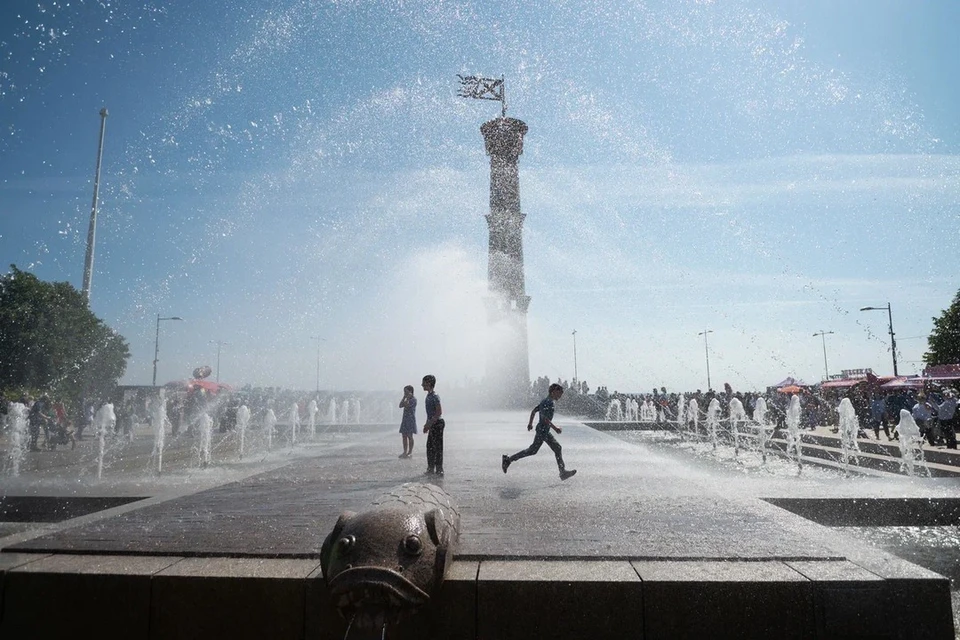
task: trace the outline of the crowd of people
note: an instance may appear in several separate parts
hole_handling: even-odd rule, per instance
[[[738,398],[749,419],[753,418],[758,399],[763,397],[768,412],[766,417],[776,428],[783,428],[788,404],[792,395],[799,396],[801,408],[800,428],[811,429],[821,426],[836,427],[839,421],[838,406],[844,397],[849,398],[857,414],[861,436],[866,437],[871,430],[878,441],[882,430],[888,441],[898,438],[895,428],[900,420],[902,410],[909,412],[929,445],[957,449],[956,434],[960,420],[960,415],[957,411],[957,391],[951,387],[930,385],[925,389],[904,388],[889,390],[864,382],[842,391],[823,389],[816,387],[801,387],[791,393],[772,388],[764,392],[735,392],[727,385],[722,393],[713,390],[682,393],[668,393],[665,388],[655,389],[650,394],[604,394],[602,386],[595,396],[596,411],[606,413],[609,401],[618,400],[622,405],[631,400],[641,405],[649,403],[653,408],[653,419],[659,423],[676,422],[679,415],[688,411],[690,399],[695,400],[704,419],[711,400],[717,399],[721,408],[721,418],[729,419],[731,399]],[[682,412],[679,407],[682,402],[685,406]]]

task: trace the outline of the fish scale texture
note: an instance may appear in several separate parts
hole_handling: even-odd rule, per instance
[[[439,507],[444,519],[453,529],[457,531],[460,516],[458,507],[451,496],[441,488],[435,485],[422,483],[406,483],[387,492],[372,502],[372,506],[381,506],[402,505],[422,510],[427,510],[433,507]]]

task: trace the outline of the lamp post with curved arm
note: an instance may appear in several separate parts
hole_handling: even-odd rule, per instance
[[[707,335],[714,331],[705,329],[703,332],[698,333],[698,336],[703,335],[705,344],[706,365],[707,379],[708,383],[707,388],[708,392],[712,387],[710,378],[709,359],[709,352]]]
[[[155,348],[155,356],[153,362],[153,369],[152,386],[156,387],[157,369],[157,365],[159,360],[158,356],[159,352],[159,330],[161,321],[183,321],[181,317],[174,316],[168,317],[161,317],[158,312],[156,323]]]
[[[316,371],[316,390],[317,396],[319,399],[320,383],[320,371],[321,349],[321,342],[325,341],[325,339],[319,336],[310,336],[310,340],[317,340]]]
[[[829,376],[827,362],[827,355],[825,343],[825,335],[830,335],[835,333],[832,331],[827,331],[821,330],[821,331],[814,333],[813,336],[814,337],[820,336],[822,339],[825,371],[825,375],[824,379],[825,381],[829,380]]]
[[[578,379],[577,362],[577,351],[576,338],[577,330],[572,330],[573,342],[574,368],[574,378],[573,378],[575,386],[577,386],[577,392],[579,393]]]
[[[208,343],[217,345],[217,355],[216,378],[216,382],[219,383],[220,379],[219,375],[220,363],[221,350],[222,346],[230,346],[230,343],[219,340],[210,340]]]
[[[889,328],[889,333],[891,340],[891,350],[894,376],[898,376],[898,370],[896,354],[896,348],[895,335],[892,322],[892,316],[891,305],[888,301],[887,307],[865,307],[860,309],[860,311],[879,310],[885,310],[888,312]]]

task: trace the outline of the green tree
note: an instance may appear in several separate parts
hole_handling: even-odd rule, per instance
[[[955,364],[960,362],[960,291],[958,291],[949,307],[943,311],[939,318],[933,318],[933,329],[928,337],[928,350],[924,355],[924,361],[929,365]]]
[[[10,272],[0,277],[0,390],[24,390],[47,391],[76,408],[83,398],[106,398],[125,371],[129,350],[125,339],[97,318],[88,308],[86,298],[67,282],[47,283],[11,264]]]

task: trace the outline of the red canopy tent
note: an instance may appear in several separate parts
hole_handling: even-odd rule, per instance
[[[789,385],[777,388],[778,392],[782,393],[791,394],[798,393],[802,391],[802,387],[795,385]]]
[[[862,378],[858,379],[848,379],[832,380],[824,382],[819,386],[823,389],[843,389],[852,387],[860,383],[866,382],[866,380]]]
[[[789,386],[801,386],[799,387],[807,386],[806,383],[792,377],[788,376],[783,380],[776,384],[769,386],[778,389]]]
[[[196,388],[201,388],[210,393],[215,395],[222,391],[232,391],[233,387],[227,384],[204,379],[189,379],[191,380],[176,381],[168,382],[165,386],[169,388],[177,388],[184,389],[188,391],[192,390]]]
[[[923,377],[934,380],[951,381],[960,380],[960,364],[948,364],[944,365],[929,365],[923,372]]]
[[[191,386],[202,388],[211,393],[216,394],[222,391],[232,391],[232,387],[227,384],[204,379],[200,380],[198,379],[189,380]]]
[[[880,385],[880,389],[923,389],[926,382],[923,378],[918,376],[901,376],[893,379]]]

